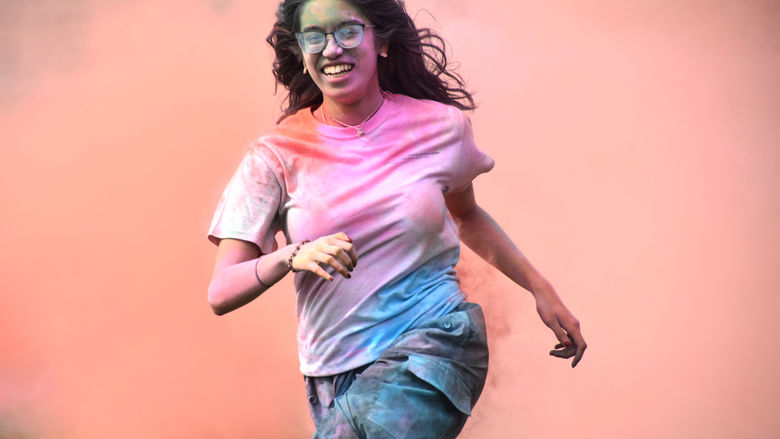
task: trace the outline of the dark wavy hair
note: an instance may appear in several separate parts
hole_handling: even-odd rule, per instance
[[[417,29],[402,0],[347,0],[354,6],[372,23],[377,47],[388,43],[388,58],[379,57],[377,67],[380,88],[386,91],[405,95],[415,98],[428,99],[455,106],[463,110],[472,110],[476,108],[472,95],[466,90],[464,80],[448,66],[444,40],[428,28]],[[302,54],[297,42],[295,34],[300,27],[300,9],[308,0],[283,0],[279,5],[276,14],[276,21],[266,40],[274,50],[273,72],[277,85],[282,84],[289,92],[282,106],[283,115],[279,121],[303,108],[319,106],[323,100],[321,92],[311,78],[302,71]]]

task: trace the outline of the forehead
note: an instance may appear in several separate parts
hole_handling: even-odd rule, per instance
[[[300,16],[300,28],[313,27],[330,28],[334,27],[343,22],[352,21],[356,21],[364,23],[368,22],[365,16],[356,8],[346,0],[310,0],[301,7]]]

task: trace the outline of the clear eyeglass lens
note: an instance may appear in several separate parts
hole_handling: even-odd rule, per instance
[[[350,49],[356,47],[362,42],[363,30],[362,25],[356,24],[350,24],[339,27],[333,32],[334,38],[339,46],[345,49]],[[306,53],[318,53],[324,50],[327,44],[327,33],[319,31],[305,31],[298,34],[298,40],[301,47]]]
[[[325,41],[326,37],[324,33],[315,31],[303,32],[304,42],[305,46],[310,48],[320,46]]]
[[[362,26],[356,25],[348,25],[340,28],[335,31],[334,36],[339,44],[344,48],[353,48],[360,44],[362,37]]]

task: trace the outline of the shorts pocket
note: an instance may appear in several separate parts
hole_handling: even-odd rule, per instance
[[[411,353],[408,358],[408,370],[416,376],[434,387],[446,396],[458,410],[467,415],[470,415],[472,406],[471,397],[471,392],[458,373],[452,366],[446,363],[427,356]]]

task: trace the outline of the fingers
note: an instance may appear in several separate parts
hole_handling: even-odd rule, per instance
[[[337,239],[343,240],[345,241],[352,242],[351,238],[345,233],[343,232],[339,232],[331,236]]]
[[[575,357],[572,362],[572,368],[576,367],[577,363],[578,364],[582,357],[584,353],[586,346],[583,346],[578,348]]]
[[[568,336],[566,330],[560,325],[554,325],[551,327],[556,337],[560,341],[560,345],[568,347],[572,345],[571,341]]]
[[[567,334],[566,340],[574,340],[569,344],[559,343],[554,346],[555,350],[550,351],[550,355],[561,358],[568,358],[575,357],[572,361],[572,367],[576,367],[581,360],[587,346],[587,345],[579,329],[579,324],[577,321],[575,330],[573,330]]]
[[[555,346],[555,350],[550,351],[550,355],[562,358],[569,358],[574,357],[571,367],[575,367],[581,359],[587,346],[580,330],[580,323],[576,318],[566,307],[552,288],[541,288],[535,294],[537,310],[542,320],[554,333],[560,343]]]
[[[346,278],[351,278],[351,275],[345,266],[341,263],[339,259],[331,254],[321,253],[315,256],[317,262],[329,265]]]
[[[309,271],[326,280],[331,281],[333,280],[333,277],[328,273],[317,263],[312,261],[307,264],[303,269]]]
[[[347,254],[348,254],[353,263],[353,268],[356,267],[358,256],[353,244],[352,246],[351,242],[348,251],[347,249]]]
[[[572,362],[572,367],[574,367],[578,364],[582,357],[587,347],[587,345],[579,330],[573,336],[577,350],[576,349],[576,354]]]
[[[350,255],[343,249],[334,245],[332,249],[334,255],[343,266],[345,266],[348,271],[352,271],[354,267],[354,263]]]
[[[292,262],[295,269],[309,271],[321,277],[326,280],[332,281],[333,277],[323,268],[329,266],[346,278],[352,278],[350,273],[357,264],[357,253],[350,237],[344,233],[340,232],[333,235],[326,236],[319,238],[300,247]]]
[[[569,338],[573,340],[575,350],[575,354],[572,363],[572,367],[575,367],[580,361],[587,347],[587,345],[581,333],[579,321],[576,318],[567,322],[564,327],[568,334]]]
[[[573,346],[569,347],[564,347],[561,343],[555,346],[556,349],[550,351],[550,355],[561,358],[570,358],[575,355],[576,351],[576,347]]]
[[[328,237],[328,242],[332,245],[336,246],[344,252],[344,255],[340,256],[339,257],[347,267],[354,268],[357,262],[358,256],[351,238],[345,232],[340,232]]]
[[[338,258],[342,265],[344,265],[349,271],[353,270],[357,263],[358,256],[354,245],[350,237],[344,233],[341,232],[330,236],[328,242],[333,246],[331,249],[331,253]]]

